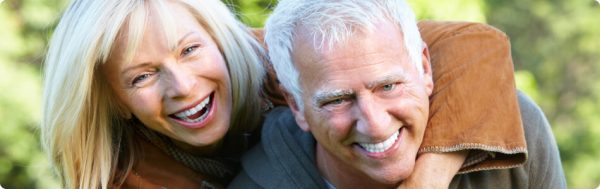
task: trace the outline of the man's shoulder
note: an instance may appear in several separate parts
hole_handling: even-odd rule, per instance
[[[293,114],[290,108],[286,106],[278,106],[266,113],[264,122],[263,123],[262,134],[272,135],[272,132],[277,132],[283,129],[288,131],[293,132],[300,129],[296,124]]]
[[[271,143],[285,143],[280,136],[282,130],[294,123],[293,115],[289,109],[285,107],[277,107],[266,113],[261,132],[261,141],[243,155],[242,160],[242,169],[235,179],[230,183],[229,188],[264,188],[278,186],[278,182],[280,183],[286,180],[282,172],[278,167],[279,163],[271,161],[278,159],[274,159],[270,156],[277,156],[279,152],[274,152]],[[265,148],[268,149],[269,153],[265,152]]]
[[[523,93],[519,91],[519,104],[527,143],[528,155],[527,161],[523,167],[527,171],[529,179],[528,179],[530,186],[533,186],[541,188],[566,188],[566,182],[560,159],[558,147],[548,120],[539,106],[530,98]]]
[[[277,182],[281,182],[283,180],[276,178],[282,176],[277,174],[279,172],[273,164],[269,160],[266,153],[265,153],[261,143],[259,143],[250,150],[246,152],[242,159],[242,169],[234,179],[229,185],[228,188],[265,188],[278,185]]]
[[[242,170],[230,185],[230,188],[323,188],[324,183],[316,167],[314,160],[314,149],[315,141],[311,134],[301,130],[296,123],[292,113],[287,107],[277,107],[267,113],[261,134],[261,141],[243,156],[242,161]]]

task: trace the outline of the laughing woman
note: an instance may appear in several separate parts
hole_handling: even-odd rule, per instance
[[[221,2],[212,0],[205,1],[189,0],[178,1],[110,0],[75,0],[69,6],[56,28],[45,63],[45,81],[42,130],[42,142],[58,174],[66,188],[159,188],[163,187],[174,188],[222,187],[236,175],[239,156],[251,142],[250,136],[260,123],[262,103],[259,96],[264,72],[261,61],[259,45]]]

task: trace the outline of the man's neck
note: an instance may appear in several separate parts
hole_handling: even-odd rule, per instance
[[[344,163],[331,154],[326,151],[321,145],[317,143],[316,148],[316,163],[320,173],[324,179],[325,179],[330,183],[337,189],[358,188],[368,188],[373,189],[386,188],[390,188],[390,187],[377,182],[371,179],[366,175],[355,169],[349,165]]]

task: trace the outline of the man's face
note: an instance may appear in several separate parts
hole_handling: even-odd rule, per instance
[[[418,149],[421,144],[428,117],[429,97],[433,88],[433,84],[427,54],[423,50],[423,61],[418,63],[425,72],[421,74],[412,62],[404,45],[401,31],[397,26],[386,22],[377,25],[375,32],[357,34],[347,42],[329,49],[314,50],[311,37],[297,37],[293,58],[300,74],[304,105],[302,113],[297,107],[291,107],[301,128],[312,133],[318,142],[317,149],[317,163],[323,175],[327,178],[332,176],[324,169],[335,170],[333,174],[344,174],[345,179],[355,177],[382,184],[390,185],[398,183],[412,173]]]

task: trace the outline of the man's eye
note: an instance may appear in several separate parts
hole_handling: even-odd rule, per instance
[[[322,104],[321,107],[322,109],[333,112],[338,112],[342,111],[347,110],[348,106],[349,108],[352,102],[351,99],[347,98],[336,98],[338,99],[333,99]]]
[[[198,48],[198,45],[194,45],[189,47],[188,47],[184,49],[183,50],[181,54],[181,56],[185,56],[192,53],[193,52]]]
[[[349,100],[342,98],[337,98],[339,99],[334,99],[326,102],[321,105],[324,107],[337,107],[346,103]]]
[[[338,105],[343,103],[345,101],[342,99],[337,99],[330,101],[325,104],[332,105]]]
[[[396,88],[396,84],[385,84],[387,85],[383,85],[382,88],[384,91],[391,91],[395,89]]]

